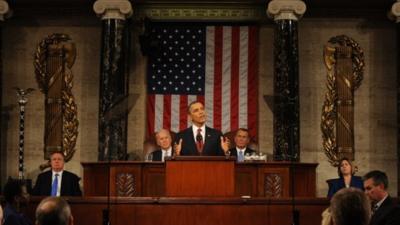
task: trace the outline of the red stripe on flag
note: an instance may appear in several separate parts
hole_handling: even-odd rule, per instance
[[[205,107],[205,96],[203,95],[198,95],[197,97],[197,101],[201,102]]]
[[[222,109],[221,105],[222,95],[222,87],[221,89],[222,83],[222,60],[223,53],[222,55],[223,47],[223,28],[220,26],[215,27],[214,57],[214,85],[213,108],[214,109],[213,116],[213,120],[214,128],[220,130],[221,128],[221,119]]]
[[[163,118],[163,126],[162,128],[166,129],[170,129],[171,127],[171,95],[164,95],[163,110],[164,115]]]
[[[187,95],[180,95],[179,113],[179,117],[180,121],[179,122],[179,130],[183,130],[187,128],[187,122],[188,112],[187,114],[188,100]]]
[[[236,26],[232,28],[231,51],[231,107],[231,115],[230,122],[231,126],[230,130],[235,130],[238,128],[239,124],[239,72],[240,54],[239,49],[240,51],[240,27]]]
[[[257,76],[258,68],[257,52],[258,36],[258,28],[254,26],[249,26],[248,55],[248,126],[251,137],[256,137],[258,127],[257,126],[257,114],[258,88]]]
[[[148,121],[147,128],[147,137],[149,137],[154,133],[155,121],[155,95],[148,95],[147,104],[147,123]]]

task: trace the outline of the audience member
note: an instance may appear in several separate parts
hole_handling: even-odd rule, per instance
[[[36,225],[73,225],[73,218],[69,204],[63,199],[59,197],[47,197],[40,202],[36,210]]]
[[[37,178],[35,186],[33,190],[33,195],[46,196],[81,196],[82,194],[80,189],[79,182],[80,178],[76,175],[68,171],[64,170],[64,154],[61,152],[53,152],[50,157],[51,170],[41,173]]]
[[[171,157],[173,153],[172,148],[172,139],[171,135],[169,131],[165,129],[161,129],[156,135],[156,139],[157,145],[161,148],[151,153],[152,155],[152,161],[164,161],[165,157]]]
[[[229,149],[229,140],[226,138],[224,138],[221,132],[215,129],[206,126],[206,114],[204,106],[201,102],[197,101],[191,102],[188,107],[188,115],[192,123],[192,126],[178,133],[176,138],[177,142],[174,148],[176,155],[224,155]]]
[[[235,147],[230,149],[230,155],[232,156],[236,156],[238,162],[243,162],[244,160],[244,156],[248,154],[249,155],[250,155],[256,152],[252,149],[248,147],[248,145],[250,141],[250,137],[249,132],[247,129],[243,128],[239,128],[236,132],[234,138]]]
[[[4,224],[3,223],[3,210],[1,204],[0,206],[0,225]]]
[[[360,189],[363,190],[363,183],[362,178],[358,176],[354,176],[354,171],[355,173],[353,166],[351,162],[348,158],[342,158],[339,163],[338,169],[338,173],[339,177],[340,178],[327,180],[328,186],[329,186],[328,195],[326,195],[330,198],[338,191],[343,188],[355,187]]]
[[[371,220],[370,225],[400,225],[400,208],[395,202],[389,195],[387,189],[389,184],[387,175],[381,171],[375,170],[367,173],[364,177],[364,184],[365,192],[371,201],[372,212],[372,216]]]
[[[340,190],[335,194],[331,200],[330,208],[332,219],[332,223],[335,225],[368,225],[369,223],[371,213],[369,200],[365,193],[363,193],[360,189],[352,188],[346,188]]]
[[[32,225],[32,222],[28,218],[23,212],[27,207],[29,200],[29,195],[25,184],[23,180],[20,180],[9,178],[4,188],[4,196],[6,204],[4,210],[4,225]]]

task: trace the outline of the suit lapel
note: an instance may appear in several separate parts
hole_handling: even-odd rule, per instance
[[[215,151],[215,149],[210,149],[211,140],[213,133],[212,135],[212,130],[208,127],[206,126],[204,145],[203,149],[203,153],[210,151]]]
[[[46,183],[44,184],[45,186],[46,193],[49,195],[51,195],[52,179],[52,172],[51,170],[47,172],[45,181]]]
[[[193,126],[189,127],[185,133],[186,138],[184,139],[189,140],[188,146],[189,150],[188,148],[189,151],[194,150],[194,152],[192,152],[195,156],[198,152],[197,153],[197,149],[193,133],[193,127],[191,127]]]
[[[67,182],[67,175],[65,171],[63,171],[61,177],[61,185],[60,192],[60,196],[63,196],[64,194],[64,190],[66,185],[64,184],[69,182]]]

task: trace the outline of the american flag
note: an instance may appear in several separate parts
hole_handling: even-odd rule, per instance
[[[148,99],[147,104],[147,130],[149,135],[163,128],[177,132],[186,128],[191,125],[187,115],[187,107],[190,102],[197,100],[201,101],[205,106],[207,117],[207,126],[226,132],[235,130],[241,127],[248,128],[252,137],[256,137],[257,129],[258,91],[257,75],[258,71],[257,45],[258,39],[258,26],[211,26],[156,24],[151,27],[151,35],[158,44],[158,51],[149,56],[147,80]]]

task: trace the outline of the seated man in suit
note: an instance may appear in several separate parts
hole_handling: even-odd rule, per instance
[[[160,161],[164,162],[165,157],[171,157],[173,153],[172,148],[172,139],[171,135],[169,131],[165,129],[161,129],[160,131],[156,133],[156,139],[157,145],[161,148],[151,153],[152,155],[152,161]]]
[[[400,208],[396,203],[389,195],[387,190],[388,186],[388,180],[387,176],[384,172],[375,170],[367,173],[364,177],[364,186],[365,192],[371,201],[372,207],[372,215],[370,225],[396,225],[400,224]]]
[[[230,149],[230,155],[232,156],[236,156],[238,162],[243,162],[244,160],[244,156],[247,154],[251,155],[252,154],[256,152],[252,149],[248,147],[248,145],[250,141],[249,131],[247,129],[243,128],[239,128],[236,132],[234,138],[235,147]]]
[[[201,102],[195,101],[190,103],[188,107],[188,116],[192,123],[192,126],[178,133],[176,137],[177,142],[174,148],[176,155],[204,155],[211,156],[224,155],[229,149],[229,140],[223,137],[221,131],[216,130],[205,125],[206,121],[206,114],[204,106]]]
[[[73,225],[73,218],[71,212],[70,206],[63,198],[57,197],[47,197],[40,202],[36,210],[36,225]]]
[[[64,153],[55,151],[50,154],[50,160],[51,170],[39,174],[32,192],[33,195],[46,196],[81,196],[82,194],[80,189],[79,182],[80,178],[73,173],[64,170]]]

